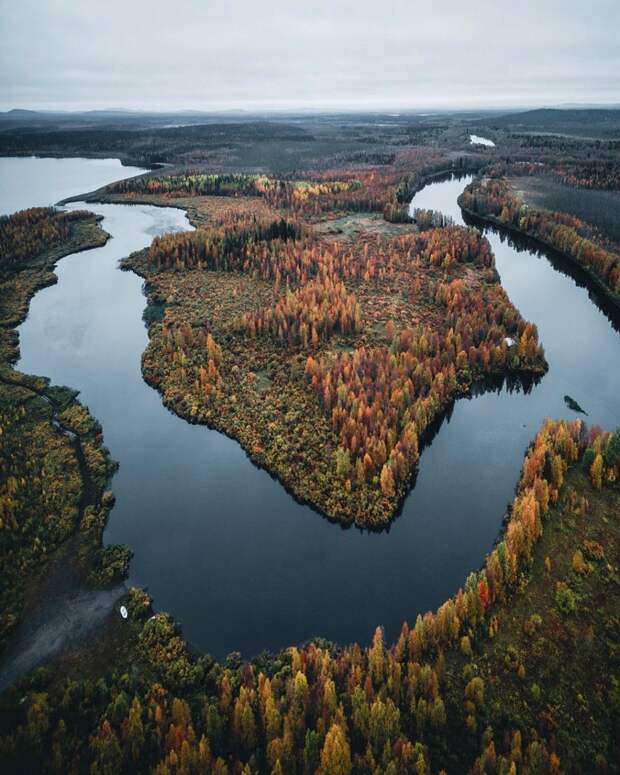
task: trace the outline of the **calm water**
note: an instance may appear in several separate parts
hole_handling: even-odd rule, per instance
[[[118,159],[77,159],[33,158],[0,158],[0,215],[31,207],[54,205],[57,201],[78,193],[93,190],[121,178],[130,177],[145,171],[134,167],[123,167]]]
[[[519,474],[524,451],[545,416],[574,417],[562,400],[568,393],[590,413],[589,420],[613,428],[620,420],[620,338],[583,289],[531,252],[518,252],[490,233],[503,283],[523,314],[538,323],[550,364],[550,374],[528,395],[503,391],[460,401],[422,456],[417,484],[390,530],[379,535],[341,529],[292,499],[267,473],[254,467],[236,442],[206,428],[187,424],[163,408],[158,394],[142,382],[139,358],[148,340],[141,317],[145,302],[137,276],[117,270],[117,261],[164,231],[188,227],[184,214],[177,210],[139,206],[88,206],[104,216],[103,227],[114,236],[105,247],[63,259],[58,268],[59,284],[37,293],[21,330],[22,370],[50,376],[54,382],[74,386],[103,426],[106,443],[121,466],[112,483],[117,499],[106,533],[106,541],[125,543],[135,552],[129,583],[148,587],[159,609],[171,612],[192,644],[219,657],[235,649],[250,657],[265,648],[275,649],[319,635],[342,642],[369,641],[375,626],[382,623],[392,639],[404,621],[443,602],[482,561],[495,539]],[[67,195],[59,175],[57,196],[53,196],[44,160],[22,159],[19,174],[19,192],[30,190],[32,202]],[[415,206],[440,209],[461,221],[456,199],[468,180],[435,183],[416,195]],[[105,183],[71,182],[73,193]],[[0,159],[0,179],[7,165],[16,161]],[[5,181],[4,201],[11,202]]]
[[[481,145],[489,147],[495,147],[495,143],[491,140],[474,134],[470,134],[470,144],[475,145]]]

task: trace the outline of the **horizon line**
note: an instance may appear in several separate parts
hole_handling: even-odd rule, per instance
[[[30,113],[49,114],[117,113],[124,114],[188,114],[207,115],[236,113],[249,115],[264,114],[297,114],[352,113],[390,115],[397,117],[403,114],[431,115],[450,113],[495,112],[516,112],[545,109],[557,110],[578,109],[620,109],[620,100],[607,102],[594,101],[590,102],[523,102],[511,104],[485,103],[465,105],[461,103],[440,106],[435,105],[404,106],[400,104],[387,104],[383,106],[345,103],[341,108],[333,103],[282,106],[224,107],[200,108],[191,107],[175,108],[127,107],[114,106],[104,107],[4,107],[0,109],[0,115],[22,112]]]

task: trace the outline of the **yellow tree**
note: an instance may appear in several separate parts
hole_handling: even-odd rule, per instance
[[[394,479],[390,465],[387,462],[382,468],[380,478],[381,488],[384,495],[389,498],[393,498],[395,495],[395,484]]]
[[[595,458],[591,466],[590,471],[590,477],[593,485],[596,489],[600,489],[602,486],[603,460],[602,456],[599,452]]]
[[[333,724],[326,736],[321,755],[320,775],[350,775],[352,767],[350,747],[345,734],[341,727],[337,724]]]

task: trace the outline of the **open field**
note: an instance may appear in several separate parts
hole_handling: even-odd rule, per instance
[[[602,234],[620,246],[620,191],[612,191],[578,188],[565,185],[548,176],[533,176],[511,177],[510,182],[526,203],[533,207],[569,213],[588,222],[600,230]]]

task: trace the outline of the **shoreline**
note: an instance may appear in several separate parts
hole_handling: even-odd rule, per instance
[[[68,240],[33,258],[21,269],[35,269],[44,273],[40,281],[29,288],[15,317],[1,324],[1,328],[7,335],[8,346],[6,356],[0,363],[0,384],[8,390],[7,399],[10,405],[12,390],[25,391],[32,396],[31,401],[39,399],[50,408],[51,415],[43,420],[49,425],[52,436],[57,433],[66,438],[73,452],[80,481],[80,494],[74,526],[19,580],[17,589],[19,604],[16,609],[16,619],[4,635],[0,655],[3,671],[8,667],[8,660],[19,661],[19,641],[25,637],[27,647],[30,617],[46,622],[50,617],[46,610],[50,603],[69,593],[91,594],[93,598],[107,589],[87,577],[101,567],[93,556],[85,565],[80,549],[92,552],[98,557],[103,545],[95,546],[84,525],[87,514],[92,509],[107,513],[104,491],[117,467],[102,441],[102,429],[98,422],[78,400],[79,392],[71,387],[52,385],[47,377],[23,373],[15,366],[20,360],[18,327],[24,323],[28,316],[32,299],[41,290],[56,284],[59,280],[54,271],[61,259],[104,246],[113,236],[100,227],[104,217],[92,214],[85,222],[75,225]],[[95,481],[95,472],[90,469],[84,445],[93,444],[102,452],[106,470],[106,482]],[[62,413],[73,408],[86,409],[88,424],[87,428],[72,427],[60,418]],[[26,413],[34,418],[37,410],[29,407]],[[56,568],[52,579],[48,572],[50,567]],[[59,568],[59,557],[63,558]]]
[[[161,385],[150,381],[144,371],[144,359],[146,348],[141,357],[141,371],[144,381],[158,392],[163,405],[180,419],[195,425],[203,425],[224,435],[239,444],[252,464],[268,473],[272,479],[279,482],[290,496],[301,505],[308,506],[320,516],[344,529],[355,527],[363,532],[381,533],[389,530],[392,523],[401,516],[406,501],[412,491],[419,472],[421,454],[425,448],[431,444],[438,430],[452,411],[456,402],[460,399],[473,398],[481,387],[487,386],[492,390],[499,380],[503,382],[519,381],[524,384],[541,379],[548,370],[548,365],[545,360],[544,367],[536,371],[528,371],[509,369],[480,376],[472,380],[467,389],[461,389],[440,408],[418,440],[419,448],[419,457],[406,481],[399,486],[395,506],[388,517],[375,524],[357,521],[360,511],[350,512],[351,516],[330,514],[318,501],[313,501],[280,475],[279,466],[273,467],[252,452],[250,444],[245,442],[242,436],[231,430],[228,424],[220,419],[198,419],[185,413],[171,401],[166,401]],[[143,291],[147,304],[146,309],[159,304],[152,300],[151,282],[132,257],[143,254],[148,248],[122,259],[120,266],[125,271],[132,271],[144,281]],[[92,203],[111,204],[140,204],[167,207],[167,200],[151,201],[145,199],[129,200],[123,194],[101,195],[101,189],[92,193]],[[171,205],[184,212],[194,227],[196,222],[191,218],[196,208],[178,205]],[[443,178],[458,174],[451,170],[441,170],[430,174],[430,178]],[[151,324],[146,324],[150,343],[152,342]],[[421,188],[433,182],[426,179],[420,184]],[[473,174],[464,171],[463,175]],[[498,277],[498,284],[501,288],[501,282]]]
[[[163,168],[166,163],[157,163],[152,166],[147,164],[143,161],[129,157],[122,157],[118,155],[111,155],[107,152],[95,153],[88,153],[88,151],[82,151],[73,153],[69,152],[54,152],[52,151],[39,154],[31,152],[21,152],[16,150],[9,152],[0,152],[0,158],[8,158],[61,159],[74,159],[97,160],[113,159],[119,161],[122,167],[140,167],[151,171]]]
[[[159,393],[163,406],[181,420],[193,424],[201,424],[213,429],[240,444],[246,455],[253,464],[265,471],[275,480],[300,504],[309,506],[322,517],[344,529],[348,529],[355,526],[362,532],[388,532],[392,522],[401,515],[404,502],[414,486],[419,466],[415,466],[411,476],[411,482],[400,500],[399,507],[392,518],[384,525],[375,527],[357,525],[354,520],[347,522],[331,517],[311,502],[299,496],[274,472],[252,456],[239,439],[223,428],[204,422],[198,422],[179,413],[165,402],[160,389],[144,378],[144,372],[141,368],[144,381]],[[101,189],[89,194],[70,197],[59,203],[78,202],[109,204],[140,204],[165,208],[170,207],[184,211],[191,223],[189,208],[178,205],[144,200],[129,201],[121,199],[122,195],[108,195],[108,198],[96,198]],[[429,438],[421,442],[420,451],[431,442],[438,430],[449,416],[458,398],[471,397],[475,392],[474,388],[484,383],[479,381],[472,384],[469,391],[449,402],[429,427],[428,432]],[[148,291],[148,280],[134,267],[123,265],[127,258],[121,262],[121,270],[132,271],[145,281],[143,291],[146,302],[146,308],[153,304]],[[431,174],[420,186],[419,191],[435,179],[455,175],[454,170],[443,170]],[[505,512],[499,530],[490,551],[503,539],[509,519],[509,512]],[[88,248],[84,247],[77,250],[67,250],[59,259]],[[481,560],[480,568],[484,567],[486,555]],[[511,376],[504,374],[502,382]],[[96,216],[97,221],[103,220],[103,216]],[[515,492],[520,484],[516,481]],[[464,175],[472,173],[463,172]]]
[[[606,300],[613,305],[616,311],[620,314],[620,298],[590,269],[581,263],[572,255],[561,250],[550,242],[521,230],[514,226],[505,224],[494,216],[475,212],[461,205],[459,196],[457,202],[462,211],[471,218],[496,229],[500,231],[504,231],[511,235],[530,242],[545,253],[550,252],[568,262],[582,274],[587,281],[595,286],[595,290],[602,292]]]
[[[92,213],[95,224],[99,227],[97,233],[92,235],[90,241],[80,241],[79,235],[72,235],[70,241],[64,245],[58,246],[45,254],[47,258],[34,259],[34,261],[41,261],[40,269],[49,271],[49,277],[34,286],[25,302],[25,307],[16,318],[8,322],[0,321],[0,329],[8,332],[9,336],[14,337],[16,352],[8,359],[7,364],[14,370],[16,362],[20,359],[19,344],[19,335],[16,329],[24,323],[28,315],[30,303],[34,297],[39,291],[58,283],[58,278],[55,272],[56,267],[60,260],[69,256],[104,246],[112,236],[98,225],[103,221],[103,217]]]
[[[275,481],[300,505],[308,507],[320,517],[344,530],[355,529],[362,533],[375,534],[388,533],[393,525],[402,515],[405,503],[415,487],[415,483],[419,472],[422,455],[425,449],[430,446],[443,425],[450,417],[458,400],[470,400],[478,395],[497,390],[498,385],[502,387],[513,382],[521,385],[536,384],[548,372],[548,363],[545,369],[537,373],[512,371],[494,374],[472,381],[467,390],[461,392],[448,401],[433,419],[419,439],[419,457],[397,502],[397,506],[389,519],[382,524],[360,524],[354,518],[348,521],[332,516],[319,505],[296,491],[280,475],[252,453],[240,438],[223,425],[213,421],[199,420],[181,413],[169,402],[165,400],[161,387],[149,380],[145,374],[143,363],[144,351],[141,360],[141,372],[144,383],[157,392],[164,407],[177,418],[192,425],[199,425],[221,434],[238,444],[252,465],[265,472]],[[144,281],[145,312],[150,306],[156,306],[157,302],[153,301],[148,291],[149,281],[136,267],[125,265],[121,261],[120,270],[134,273]],[[149,332],[149,343],[152,339]],[[146,324],[149,331],[150,324]]]

